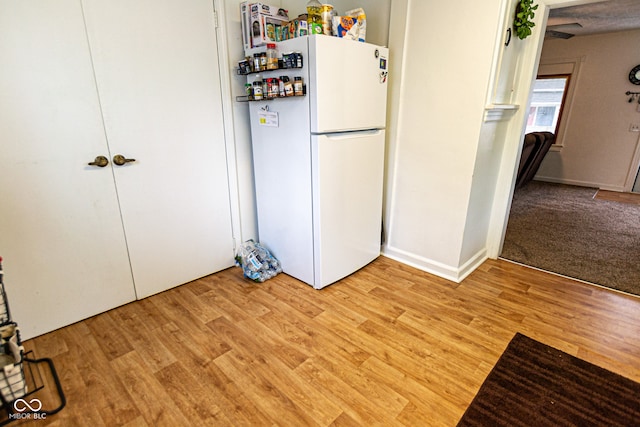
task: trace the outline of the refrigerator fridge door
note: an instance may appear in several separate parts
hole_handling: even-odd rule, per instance
[[[281,261],[284,272],[309,284],[313,282],[313,248],[311,166],[311,149],[309,129],[308,97],[292,97],[287,99],[250,103],[253,161],[258,221],[259,241],[270,250],[277,259]],[[261,124],[261,115],[269,113],[277,114],[279,119],[278,126],[266,126]]]
[[[388,48],[340,38],[321,35],[309,36],[309,91],[311,114],[311,133],[322,133],[370,129],[380,129],[385,127],[386,117],[388,58]]]
[[[314,288],[320,289],[356,271],[379,256],[381,232],[385,133],[383,130],[312,136],[312,157],[313,205],[314,227]]]

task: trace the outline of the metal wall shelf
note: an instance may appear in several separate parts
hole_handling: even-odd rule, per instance
[[[0,417],[0,426],[19,420],[44,420],[48,415],[52,415],[63,409],[66,404],[66,400],[56,371],[52,360],[47,358],[36,359],[33,351],[25,352],[21,342],[18,324],[11,320],[8,301],[3,280],[2,259],[0,256],[0,355],[3,361],[0,367],[0,401],[3,413]],[[52,384],[44,379],[52,380],[55,387],[54,393],[46,393],[46,399],[40,399],[45,393],[40,393],[45,387],[45,383]],[[52,395],[55,399],[56,406],[51,409],[46,408],[44,401],[49,405]]]

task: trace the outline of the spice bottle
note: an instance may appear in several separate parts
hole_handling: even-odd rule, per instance
[[[274,98],[278,97],[278,82],[276,78],[269,78],[268,81],[268,93],[267,97],[270,98]]]
[[[274,43],[268,43],[267,46],[266,56],[267,58],[266,69],[271,70],[279,69],[278,68],[278,54],[276,48],[276,44]]]
[[[255,79],[253,83],[253,99],[256,100],[262,100],[264,97],[263,85],[263,81],[261,76],[262,75],[258,74]]]
[[[260,55],[260,71],[265,71],[267,68],[267,54],[266,52],[262,52]]]
[[[253,84],[253,99],[256,100],[262,100],[263,98],[262,81],[254,81]]]
[[[252,67],[252,71],[255,72],[261,71],[260,70],[260,63],[261,65],[260,57],[260,53],[255,53],[253,57]]]
[[[294,78],[294,83],[293,87],[295,96],[302,96],[303,94],[303,82],[302,77],[298,76]]]
[[[285,96],[293,96],[294,94],[293,84],[290,80],[288,76],[284,76],[284,84]]]

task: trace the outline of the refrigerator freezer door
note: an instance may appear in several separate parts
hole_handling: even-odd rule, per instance
[[[309,284],[313,284],[313,245],[311,167],[311,148],[309,128],[308,100],[304,97],[294,97],[280,100],[250,103],[254,175],[258,218],[259,240],[265,246],[281,261],[284,272]],[[268,110],[279,117],[278,126],[265,126],[260,124],[260,115]]]
[[[314,287],[318,289],[326,286],[354,272],[378,257],[380,253],[385,134],[383,129],[374,131],[356,132],[328,135],[313,135],[312,140],[313,205],[314,227]]]
[[[311,133],[338,132],[342,131],[385,128],[386,118],[388,53],[387,48],[340,38],[315,35],[309,37],[309,55],[312,59],[309,63],[310,81],[308,85],[311,107]]]

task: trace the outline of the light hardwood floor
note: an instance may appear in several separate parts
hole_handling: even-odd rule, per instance
[[[316,426],[343,425],[454,426],[516,331],[640,382],[640,299],[498,260],[489,260],[459,285],[382,257],[368,266],[336,284],[319,291],[283,274],[261,285],[242,279],[240,268],[233,268],[25,342],[40,357],[52,357],[69,401],[65,409],[33,425],[86,426],[119,425],[146,426],[218,425],[223,426]],[[38,393],[45,407],[54,405],[50,384]]]
[[[640,193],[619,192],[602,190],[598,190],[594,197],[594,199],[606,200],[611,201],[630,204],[636,205],[640,205]]]

